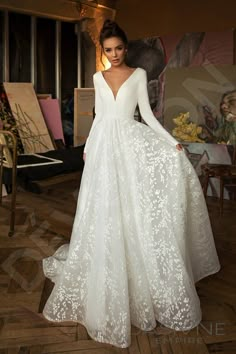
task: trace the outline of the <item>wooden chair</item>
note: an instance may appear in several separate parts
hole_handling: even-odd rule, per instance
[[[3,175],[3,167],[11,169],[12,190],[11,197],[10,223],[10,226],[8,235],[13,237],[15,225],[16,196],[16,192],[17,188],[16,183],[17,183],[16,179],[17,175],[17,141],[15,136],[12,132],[4,130],[0,130],[0,205],[2,205],[2,197]]]
[[[37,193],[40,193],[46,189],[63,182],[76,179],[80,180],[81,175],[84,163],[82,158],[83,154],[83,146],[70,149],[62,149],[49,151],[44,154],[17,154],[17,139],[11,132],[0,129],[0,205],[2,205],[2,186],[4,182],[11,186],[11,211],[9,237],[13,235],[15,230],[16,193],[18,184],[27,190],[33,191]],[[34,161],[33,163],[27,159],[33,157]],[[3,182],[3,177],[8,177],[4,180]],[[27,186],[23,184],[27,181]],[[34,173],[32,173],[32,169],[34,169]],[[35,160],[37,156],[37,163]],[[55,168],[52,166],[58,166]],[[36,178],[34,180],[32,176]]]
[[[231,165],[219,164],[214,164],[208,163],[201,166],[204,177],[203,187],[203,191],[206,198],[210,178],[217,178],[220,183],[219,206],[221,216],[223,214],[224,192],[225,188],[234,190],[235,189],[232,194],[233,199],[235,199],[236,197],[236,166],[235,162],[236,158],[236,147],[234,147],[233,157],[232,159],[232,163]]]

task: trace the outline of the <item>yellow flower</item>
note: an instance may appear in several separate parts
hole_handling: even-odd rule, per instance
[[[190,114],[191,113],[188,112],[184,113],[180,113],[177,117],[173,118],[174,123],[178,126],[174,128],[172,132],[173,136],[183,141],[192,142],[205,142],[197,136],[202,132],[202,127],[201,127],[194,123],[190,121]]]

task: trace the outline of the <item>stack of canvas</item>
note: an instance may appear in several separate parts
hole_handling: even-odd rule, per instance
[[[30,83],[12,83],[8,82],[3,84],[1,88],[0,117],[4,130],[9,130],[17,137],[17,145],[18,155],[34,155],[34,162],[35,160],[35,156],[38,156],[39,164],[45,163],[45,159],[41,161],[40,154],[48,151],[55,150],[53,142],[49,133],[49,131],[37,97],[32,84]],[[12,162],[9,149],[5,148],[4,154],[5,164],[6,167],[12,167]],[[59,113],[59,104],[56,114],[56,118],[53,123],[54,127],[61,124],[58,119]],[[1,136],[0,135],[1,140],[5,138]],[[49,123],[53,121],[51,116],[51,120]],[[50,162],[55,164],[55,161]]]
[[[23,145],[24,153],[28,154],[44,152],[55,149],[52,141],[47,127],[35,92],[32,83],[2,83],[9,103],[10,108],[15,120],[16,125],[22,145]]]
[[[62,140],[65,144],[62,124],[60,107],[58,99],[53,99],[49,97],[50,98],[42,99],[39,98],[39,102],[40,106],[42,112],[48,128],[51,132],[54,139],[57,140]]]

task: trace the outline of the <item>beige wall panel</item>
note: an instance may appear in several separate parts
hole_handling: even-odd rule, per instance
[[[78,146],[84,144],[89,134],[89,132],[93,122],[93,110],[95,103],[95,92],[94,88],[75,88],[74,93],[74,146]]]

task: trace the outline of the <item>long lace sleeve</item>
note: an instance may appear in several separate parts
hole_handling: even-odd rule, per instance
[[[152,111],[150,106],[147,88],[147,75],[145,70],[141,70],[140,79],[138,86],[138,103],[141,115],[143,119],[157,134],[158,135],[163,138],[167,141],[172,145],[177,146],[175,145],[179,144],[177,140],[174,139],[158,121],[154,115]]]
[[[95,117],[89,133],[84,149],[84,153],[87,153],[91,136],[92,135],[94,130],[101,118],[102,107],[97,84],[97,74],[94,74],[93,79],[94,86],[95,90]]]

